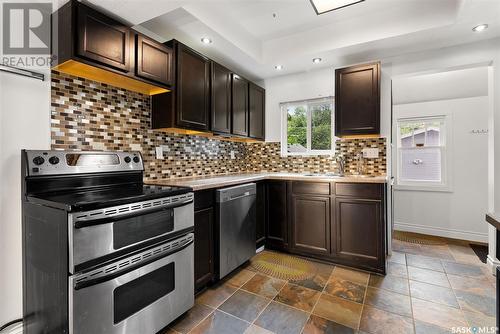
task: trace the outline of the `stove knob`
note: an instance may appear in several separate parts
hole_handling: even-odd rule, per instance
[[[59,163],[60,161],[60,160],[57,156],[53,156],[49,158],[49,163],[53,165],[55,165]]]
[[[131,162],[131,158],[128,156],[127,155],[124,159],[124,160],[126,163],[130,163]]]
[[[133,159],[133,160],[135,163],[139,163],[140,162],[140,158],[137,156],[136,155]]]
[[[38,156],[34,158],[33,159],[33,163],[38,166],[38,165],[42,165],[45,161],[43,157],[39,156]]]

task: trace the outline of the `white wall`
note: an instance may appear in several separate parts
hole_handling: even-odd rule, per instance
[[[0,214],[0,325],[8,321],[22,317],[22,268],[21,225],[20,151],[23,148],[32,149],[48,149],[50,145],[50,78],[44,82],[28,78],[0,72]]]
[[[447,147],[452,151],[452,162],[449,167],[451,174],[452,187],[450,192],[421,191],[407,190],[394,190],[394,211],[395,229],[414,232],[476,241],[487,242],[488,238],[488,230],[487,225],[484,221],[484,215],[488,210],[488,134],[471,134],[472,129],[488,129],[488,111],[489,101],[488,96],[394,105],[394,114],[402,113],[422,116],[442,112],[452,112],[452,143],[447,143]],[[482,79],[487,82],[487,70]],[[432,89],[433,85],[427,88]]]

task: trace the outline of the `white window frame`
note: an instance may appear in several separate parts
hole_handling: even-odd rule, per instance
[[[448,111],[436,112],[429,112],[424,115],[415,115],[414,113],[399,111],[395,116],[393,127],[393,138],[395,138],[395,142],[394,146],[396,154],[393,154],[393,166],[396,166],[394,173],[395,178],[394,189],[399,190],[430,191],[452,192],[452,138],[452,113]],[[427,122],[438,119],[443,121],[443,125],[440,132],[440,146],[425,146],[425,148],[433,147],[441,149],[441,182],[410,180],[401,180],[400,175],[402,159],[402,151],[410,149],[420,149],[418,148],[400,148],[401,141],[400,122]]]
[[[283,157],[290,156],[310,156],[333,155],[335,154],[335,143],[336,139],[335,135],[334,114],[335,116],[334,105],[334,99],[333,95],[328,97],[311,99],[286,102],[279,104],[281,116],[281,154]],[[331,150],[315,150],[311,149],[312,139],[311,129],[312,116],[311,109],[308,107],[311,105],[324,103],[325,102],[330,102],[331,112]],[[306,111],[307,124],[306,133],[306,141],[307,146],[305,152],[288,152],[288,145],[287,108],[291,105],[306,105]]]

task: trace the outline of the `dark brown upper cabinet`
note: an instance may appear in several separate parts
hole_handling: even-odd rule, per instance
[[[249,124],[248,119],[249,112],[248,89],[248,81],[240,76],[233,73],[232,76],[232,129],[231,133],[235,135],[242,136],[248,136],[249,132]]]
[[[136,36],[136,75],[140,77],[167,85],[171,86],[173,78],[173,50],[160,43],[138,34]]]
[[[136,44],[136,33],[125,24],[75,0],[71,0],[52,14],[52,39],[51,46],[54,59],[53,68],[58,71],[141,93],[151,95],[169,91],[171,80],[165,80],[163,68],[171,68],[172,57],[158,61],[158,51],[153,51],[153,45],[158,50],[159,43],[140,37],[140,43]],[[170,51],[161,49],[164,54]],[[142,46],[139,51],[136,46]],[[167,67],[166,62],[170,62]]]
[[[249,85],[249,137],[264,140],[265,138],[265,89],[256,85],[256,84],[250,82]]]
[[[338,69],[335,72],[335,135],[340,137],[354,135],[371,135],[380,133],[380,63],[367,64]]]
[[[84,5],[80,5],[78,9],[77,18],[77,55],[123,71],[128,72],[130,68],[130,45],[129,41],[131,33],[130,29],[121,23],[93,9]]]
[[[173,91],[168,93],[153,95],[152,100],[152,128],[178,128],[201,131],[208,131],[210,127],[210,60],[187,46],[175,40],[165,43],[174,50],[175,66],[175,79]]]
[[[212,96],[211,105],[211,130],[218,133],[231,134],[231,71],[219,64],[212,62],[212,85],[211,87],[212,91],[211,98]]]

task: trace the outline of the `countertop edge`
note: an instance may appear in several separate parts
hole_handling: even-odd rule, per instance
[[[498,230],[500,230],[500,214],[498,213],[487,213],[486,216],[486,221]]]
[[[268,180],[282,180],[297,181],[320,182],[354,183],[387,184],[387,177],[381,176],[372,178],[349,177],[349,176],[341,178],[296,175],[277,174],[275,175],[270,174],[254,175],[225,175],[213,176],[213,182],[205,182],[201,184],[196,184],[197,181],[207,180],[211,180],[211,177],[202,177],[198,180],[196,178],[183,180],[182,178],[178,179],[150,180],[145,180],[146,185],[147,184],[169,186],[183,186],[192,188],[195,191],[218,188],[250,182],[254,182]],[[227,180],[217,180],[217,178],[222,178],[225,177],[232,177],[235,179]]]

